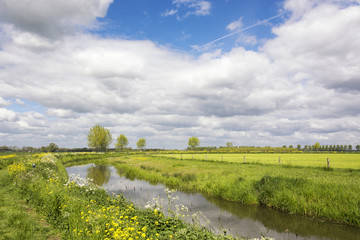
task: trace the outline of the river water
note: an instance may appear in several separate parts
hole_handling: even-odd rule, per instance
[[[279,240],[337,240],[360,239],[360,228],[337,224],[329,222],[325,222],[294,214],[286,214],[270,208],[259,206],[251,206],[227,201],[217,198],[207,196],[197,193],[189,193],[177,191],[170,194],[172,198],[178,196],[178,200],[171,200],[172,211],[176,211],[174,205],[182,205],[187,206],[189,212],[181,212],[184,216],[184,220],[191,222],[192,214],[197,213],[199,223],[216,233],[229,233],[235,236],[254,238],[258,238],[262,236],[272,237]],[[67,171],[69,175],[77,175],[83,178],[91,178],[97,185],[102,186],[111,194],[123,194],[125,198],[132,202],[139,207],[145,207],[149,201],[152,205],[157,200],[163,208],[166,215],[168,207],[168,200],[169,194],[165,193],[166,186],[160,184],[154,185],[146,181],[137,179],[129,179],[122,175],[120,170],[112,167],[101,165],[88,164],[87,165],[68,167]]]

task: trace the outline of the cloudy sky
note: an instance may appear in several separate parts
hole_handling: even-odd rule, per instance
[[[139,138],[147,139],[147,148],[186,148],[188,137],[198,136],[202,146],[223,146],[229,141],[235,145],[274,146],[305,144],[360,144],[360,0],[352,0],[119,0],[0,0],[0,145],[38,147],[53,142],[62,147],[86,147],[88,129],[98,123],[110,130],[114,139],[122,133],[128,137],[130,147],[135,147]]]

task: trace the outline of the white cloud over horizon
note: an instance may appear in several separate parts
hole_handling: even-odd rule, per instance
[[[0,17],[0,130],[1,136],[0,145],[39,146],[55,142],[61,147],[86,147],[86,135],[90,127],[98,123],[110,129],[114,139],[122,133],[129,137],[130,146],[134,147],[138,138],[145,137],[149,148],[185,148],[189,137],[199,136],[203,145],[218,146],[230,141],[237,145],[257,145],[310,144],[317,142],[324,144],[360,144],[360,48],[360,6],[356,4],[343,5],[344,1],[285,1],[283,9],[291,13],[289,18],[282,24],[272,28],[275,37],[266,41],[259,51],[251,51],[237,46],[227,53],[216,50],[197,56],[174,50],[147,40],[129,40],[113,37],[104,37],[84,31],[75,31],[78,26],[92,27],[96,25],[96,17],[104,17],[112,0],[93,0],[88,2],[89,6],[53,0],[59,10],[50,9],[46,1],[39,1],[36,10],[26,12],[22,10],[26,5],[16,7],[12,1],[0,0],[0,6],[6,6],[10,12]],[[27,101],[36,103],[46,110],[41,112],[30,108],[26,111],[19,111],[13,106]],[[173,4],[189,4],[206,1],[177,1]],[[241,24],[235,22],[229,29],[233,30]]]

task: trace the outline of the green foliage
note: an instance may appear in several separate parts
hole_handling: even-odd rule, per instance
[[[146,140],[144,138],[140,138],[137,143],[137,148],[143,150],[146,145]]]
[[[123,151],[124,147],[126,147],[128,144],[129,143],[127,137],[123,134],[121,134],[117,139],[117,141],[115,145],[117,149],[118,149],[122,151]]]
[[[41,218],[35,211],[27,206],[18,194],[17,190],[8,174],[7,170],[5,169],[0,170],[0,239],[12,239],[16,240],[21,239],[40,239],[38,240],[47,239],[57,239],[55,231],[48,225]]]
[[[48,147],[47,148],[48,151],[50,152],[54,152],[58,150],[60,148],[54,143],[50,143]]]
[[[93,127],[90,130],[88,134],[88,146],[95,149],[97,151],[101,150],[102,151],[106,151],[107,147],[108,148],[112,141],[112,137],[109,130],[97,124]]]
[[[313,145],[313,149],[316,151],[320,150],[321,147],[320,143],[316,142],[318,143],[316,143]]]
[[[200,145],[200,140],[196,137],[192,136],[194,137],[189,138],[188,142],[188,146],[192,149],[194,149]]]

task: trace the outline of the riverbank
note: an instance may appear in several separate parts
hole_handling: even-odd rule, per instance
[[[288,213],[297,213],[330,221],[347,224],[360,227],[360,171],[356,169],[342,169],[310,167],[286,166],[255,164],[232,163],[216,161],[190,160],[184,160],[161,157],[141,155],[127,156],[109,158],[105,161],[118,168],[119,172],[129,177],[143,179],[155,183],[159,182],[171,187],[183,190],[199,192],[231,201],[241,202],[245,204],[260,204],[279,209]]]
[[[15,184],[16,189],[28,205],[42,215],[46,217],[46,221],[59,232],[61,239],[179,239],[234,239],[230,236],[215,235],[198,225],[191,225],[184,222],[174,214],[166,216],[157,209],[140,210],[122,197],[109,196],[104,189],[99,188],[88,182],[83,186],[67,181],[66,172],[61,160],[76,161],[76,156],[67,157],[63,154],[56,157],[50,154],[41,154],[17,159],[7,166],[11,180],[11,184]],[[79,155],[80,160],[89,159],[87,155]],[[103,159],[101,155],[92,157],[92,160]]]
[[[6,168],[0,170],[0,239],[12,239],[16,240],[20,239],[25,240],[39,239],[40,240],[53,240],[60,239],[58,232],[44,219],[46,218],[30,207],[17,191]]]

